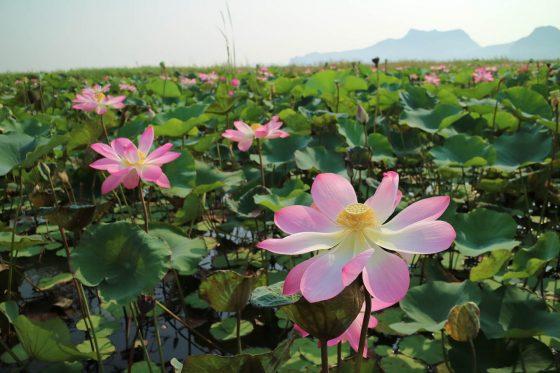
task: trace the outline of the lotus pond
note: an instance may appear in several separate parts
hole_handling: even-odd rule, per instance
[[[560,194],[559,130],[560,64],[463,61],[445,65],[415,63],[386,66],[374,59],[371,65],[347,64],[306,67],[216,68],[212,70],[161,68],[91,70],[38,74],[0,74],[0,371],[44,372],[551,372],[560,370],[560,239],[558,235]]]

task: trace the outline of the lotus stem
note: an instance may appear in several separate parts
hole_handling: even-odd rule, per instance
[[[259,159],[259,163],[261,176],[261,184],[264,189],[266,187],[265,180],[265,173],[262,155],[262,145],[260,141],[260,139],[256,139],[257,143],[257,147]]]
[[[144,183],[140,182],[139,187],[139,193],[143,209],[144,223],[144,229],[147,234],[149,231],[149,216],[147,207],[145,199],[143,193],[143,184]]]
[[[155,311],[155,307],[153,311],[153,322],[154,326],[157,345],[160,362],[160,369],[161,373],[165,373],[165,362],[162,345],[161,344],[161,340],[159,328],[157,320],[157,316]]]
[[[321,358],[321,364],[322,368],[321,373],[328,373],[329,371],[328,356],[328,348],[327,341],[326,339],[322,339],[320,340]]]
[[[477,373],[477,357],[475,347],[472,339],[469,339],[469,344],[471,349],[473,366],[473,373]]]
[[[373,121],[373,133],[376,133],[377,127],[377,118],[379,114],[380,93],[379,89],[380,87],[380,83],[379,85],[380,80],[379,73],[379,68],[377,68],[376,71],[376,104]]]
[[[361,330],[360,337],[359,345],[357,353],[356,369],[356,373],[361,373],[361,366],[363,358],[363,354],[365,347],[367,344],[367,336],[368,326],[370,318],[372,305],[371,302],[371,297],[368,292],[364,285],[363,287],[365,306],[364,317]]]
[[[18,192],[19,190],[18,204],[16,208],[12,230],[11,235],[9,262],[10,262],[8,278],[8,299],[11,299],[12,295],[13,269],[14,265],[13,261],[15,260],[17,252],[15,250],[15,237],[17,230],[17,222],[19,218],[21,211],[23,203],[23,189],[22,172],[20,167],[19,169],[19,173]]]
[[[110,141],[108,133],[106,126],[104,122],[103,115],[100,115],[100,120],[104,133],[108,146],[110,143]]]
[[[242,346],[240,333],[241,321],[241,310],[239,310],[236,314],[236,338],[237,342],[238,354],[241,354],[242,352]]]
[[[448,356],[447,355],[447,351],[445,347],[445,335],[442,329],[441,331],[442,350],[442,351],[446,368],[451,372],[452,370],[449,364]]]
[[[145,343],[145,339],[143,334],[142,329],[137,316],[137,306],[135,302],[134,302],[130,304],[131,313],[136,324],[138,334],[140,338],[140,341],[144,356],[148,364],[147,363],[148,367],[150,373],[153,373],[151,363],[150,357]],[[133,349],[134,347],[134,342],[133,340],[132,347]]]
[[[342,351],[342,342],[339,342],[337,345],[337,373],[340,373],[341,369]]]

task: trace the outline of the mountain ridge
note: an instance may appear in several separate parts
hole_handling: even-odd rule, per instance
[[[553,26],[541,26],[536,28],[528,35],[512,42],[482,47],[477,43],[462,29],[456,29],[444,31],[411,29],[401,38],[388,38],[365,48],[332,52],[315,52],[292,58],[289,63],[298,65],[317,64],[327,62],[353,61],[368,62],[376,56],[393,61],[404,60],[450,60],[484,58],[505,58],[515,60],[532,59],[553,59],[560,58],[560,29]]]

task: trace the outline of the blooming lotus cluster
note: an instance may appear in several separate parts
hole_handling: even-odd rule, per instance
[[[264,125],[258,124],[249,125],[242,121],[235,121],[234,124],[237,130],[228,129],[221,135],[225,138],[238,143],[238,149],[244,152],[249,150],[252,145],[254,139],[264,139],[285,138],[289,136],[288,132],[278,129],[283,125],[278,116],[274,116],[269,122]]]
[[[214,72],[212,72],[208,74],[204,73],[200,73],[198,74],[198,78],[204,83],[208,85],[214,85],[219,79],[220,78],[218,74]]]
[[[137,87],[131,84],[125,83],[120,83],[119,85],[119,89],[124,91],[128,91],[133,93],[137,92]]]
[[[450,197],[432,197],[413,203],[389,220],[401,198],[398,188],[399,175],[391,171],[386,173],[374,195],[362,203],[358,203],[353,187],[346,179],[336,174],[322,173],[315,178],[311,189],[313,207],[295,205],[284,208],[275,213],[275,225],[290,236],[280,239],[266,239],[256,246],[277,254],[298,255],[320,250],[319,254],[295,266],[289,273],[285,281],[283,291],[287,295],[301,293],[310,302],[322,301],[335,297],[361,274],[366,288],[376,301],[391,304],[403,298],[409,287],[409,276],[408,265],[403,258],[413,254],[432,254],[445,250],[452,244],[456,235],[452,225],[438,219],[448,207]]]
[[[99,115],[104,115],[109,108],[121,109],[125,107],[123,102],[126,98],[126,96],[118,96],[114,97],[106,94],[110,90],[110,85],[103,86],[95,85],[96,86],[84,88],[80,94],[77,94],[73,101],[74,104],[72,108],[86,112],[90,112],[94,111]]]
[[[181,77],[180,80],[181,85],[188,87],[196,85],[197,81],[195,78],[190,79],[186,77]]]
[[[441,65],[432,66],[429,68],[433,71],[438,71],[447,73],[449,72],[449,68],[444,64],[439,64]]]
[[[119,184],[123,184],[125,188],[132,189],[138,186],[140,180],[152,182],[163,188],[169,188],[170,184],[169,180],[162,170],[161,166],[174,160],[180,156],[180,153],[170,151],[173,145],[169,143],[159,147],[150,153],[154,138],[154,130],[152,126],[148,126],[140,137],[137,148],[133,142],[126,138],[118,138],[112,141],[110,145],[102,143],[91,144],[91,148],[104,157],[90,164],[90,167],[99,170],[105,170],[110,174],[102,185],[102,193],[106,194],[117,188]]]
[[[433,74],[428,74],[424,76],[424,81],[427,83],[432,84],[436,86],[439,86],[440,84],[440,79],[436,74],[432,73]]]
[[[475,83],[487,82],[491,82],[494,81],[494,76],[493,78],[492,70],[489,69],[484,67],[479,67],[474,71],[472,75]]]
[[[275,76],[269,71],[269,69],[265,66],[261,67],[260,67],[257,72],[257,79],[262,81],[266,81]]]

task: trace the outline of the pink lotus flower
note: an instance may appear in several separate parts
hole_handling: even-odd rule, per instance
[[[169,151],[173,145],[169,143],[159,147],[150,153],[154,138],[154,130],[152,126],[148,126],[140,138],[138,144],[138,149],[128,138],[118,138],[112,141],[110,146],[103,143],[92,144],[91,148],[104,157],[90,164],[93,169],[109,171],[109,175],[102,185],[102,194],[108,193],[115,189],[119,184],[123,184],[125,188],[132,189],[138,186],[140,179],[145,181],[152,182],[163,188],[169,188],[170,184],[169,180],[162,170],[161,166],[174,160],[180,156],[180,153]]]
[[[230,83],[231,83],[231,84],[234,88],[238,88],[240,85],[240,80],[239,80],[235,78],[233,79],[232,79]]]
[[[269,122],[264,125],[258,124],[249,125],[242,121],[235,121],[234,124],[237,130],[228,129],[221,135],[225,138],[238,143],[238,149],[243,152],[248,151],[251,146],[254,139],[257,138],[268,139],[281,138],[285,138],[289,136],[288,133],[278,129],[283,125],[278,116],[274,116]]]
[[[493,78],[492,72],[484,67],[479,67],[474,71],[472,75],[475,83],[486,82],[490,82],[494,81],[494,76]]]
[[[214,72],[209,73],[211,74],[201,73],[199,73],[198,76],[201,81],[209,85],[214,85],[217,80],[219,80],[219,75]]]
[[[133,93],[137,92],[137,88],[134,85],[126,83],[120,83],[119,85],[119,89],[124,91],[128,91]]]
[[[329,347],[337,345],[339,343],[349,342],[352,349],[357,352],[359,348],[359,342],[365,314],[365,304],[364,304],[361,311],[345,332],[339,336],[328,341],[327,344]],[[372,311],[378,311],[393,305],[372,300]],[[368,324],[368,328],[372,329],[376,327],[379,321],[371,314]],[[298,325],[296,323],[293,328],[304,337],[308,336],[310,334]],[[368,354],[367,345],[363,352],[363,357],[366,358]]]
[[[197,81],[195,78],[190,79],[186,77],[181,77],[180,80],[180,82],[182,85],[187,87],[196,85]]]
[[[290,206],[275,212],[275,224],[290,236],[280,239],[267,239],[256,245],[277,254],[298,255],[320,250],[323,252],[295,266],[289,273],[285,281],[283,290],[284,294],[301,293],[310,303],[329,299],[335,296],[362,274],[365,287],[377,301],[390,304],[402,299],[407,292],[410,280],[407,263],[401,257],[410,254],[432,254],[448,249],[457,235],[450,224],[436,219],[442,215],[449,203],[449,197],[445,196],[428,198],[412,204],[388,221],[402,197],[398,189],[399,175],[391,171],[386,173],[374,195],[362,203],[358,203],[353,187],[346,179],[336,174],[324,173],[317,176],[312,186],[313,207],[301,206]],[[394,254],[386,250],[399,253]]]
[[[437,75],[432,73],[433,74],[428,74],[424,76],[424,81],[427,83],[432,84],[436,86],[439,86],[440,84],[440,79]]]
[[[84,88],[81,93],[76,95],[76,98],[72,101],[74,104],[72,108],[86,112],[90,112],[94,111],[99,115],[104,115],[110,107],[117,109],[121,109],[125,107],[123,102],[126,98],[126,96],[118,96],[114,97],[109,95],[104,94],[109,91],[110,85],[103,87],[96,85],[97,86]]]
[[[429,68],[433,71],[438,71],[447,73],[449,72],[449,68],[444,64],[441,64],[436,66],[432,66]]]

